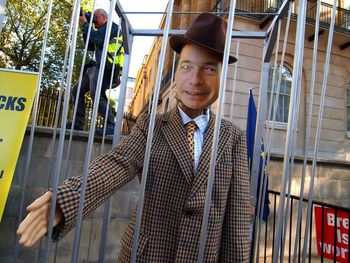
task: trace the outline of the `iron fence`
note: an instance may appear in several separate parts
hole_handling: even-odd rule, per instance
[[[284,0],[265,0],[255,1],[237,0],[236,10],[240,12],[247,12],[247,16],[260,20],[265,18],[265,16],[260,14],[253,14],[256,13],[272,13],[276,12],[281,6]],[[350,10],[339,7],[337,7],[337,11],[336,18],[335,27],[337,30],[350,33]],[[333,7],[332,5],[321,1],[320,16],[320,22],[324,24],[330,24],[332,11]],[[307,0],[307,17],[308,21],[312,23],[316,18],[317,0]],[[218,0],[212,9],[212,11],[218,12],[222,11],[227,12],[229,5],[230,1],[226,0]],[[297,14],[293,13],[294,19]],[[294,9],[297,10],[296,6]]]
[[[349,262],[349,256],[350,244],[348,239],[350,234],[349,227],[350,209],[348,208],[334,205],[313,200],[312,204],[311,223],[308,231],[309,235],[308,245],[306,254],[308,262]],[[273,248],[277,238],[276,234],[277,214],[278,204],[280,201],[280,193],[269,189],[270,205],[271,211],[267,221],[262,223],[262,229],[260,241],[260,247],[262,247],[259,254],[260,262],[270,262],[274,255]],[[295,233],[296,229],[297,213],[300,200],[298,196],[291,195],[289,210],[289,218],[285,220],[286,224],[284,226],[286,233],[284,255],[284,262],[293,262],[294,252]],[[302,244],[304,228],[306,220],[306,206],[309,199],[303,198],[303,208],[300,236],[301,237],[297,243],[298,249],[297,258],[296,262],[301,262],[302,256]],[[334,225],[333,229],[330,234],[326,219],[326,213],[330,213],[333,215],[331,219]],[[345,232],[339,232],[342,224],[345,226]],[[341,247],[341,241],[344,241],[345,246]],[[333,237],[329,242],[329,236]],[[328,241],[325,239],[328,235]]]
[[[36,125],[46,127],[54,127],[55,119],[58,109],[59,111],[59,121],[62,117],[63,103],[65,101],[61,100],[60,106],[59,103],[59,90],[55,88],[44,88],[40,91],[38,107],[38,112],[36,118]],[[83,129],[84,131],[88,131],[90,129],[91,123],[93,104],[92,100],[88,94],[85,94],[85,103],[86,107],[85,114],[85,119]],[[135,117],[128,113],[124,112],[123,115],[122,129],[122,133],[125,134],[129,133],[132,127],[136,121]],[[74,101],[70,101],[68,116],[68,122],[73,119]],[[102,128],[104,124],[104,120],[102,116],[98,116],[96,127],[98,128]],[[111,107],[111,108],[115,115],[115,108]],[[58,123],[58,129],[60,126],[60,120]],[[31,124],[32,120],[30,119],[28,123]],[[62,96],[64,98],[64,90]]]
[[[350,10],[345,9],[340,7],[337,7],[335,25],[335,27],[341,28],[342,30],[349,31],[350,29]],[[320,11],[320,22],[323,23],[330,24],[333,7],[332,5],[324,2],[321,2]],[[316,20],[317,16],[316,12],[317,8],[317,1],[315,0],[311,0],[307,1],[307,18],[309,19]]]

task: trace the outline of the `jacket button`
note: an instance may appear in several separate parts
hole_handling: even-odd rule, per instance
[[[193,216],[194,212],[193,214],[193,211],[189,210],[185,210],[184,212],[184,216],[185,215],[189,217]]]

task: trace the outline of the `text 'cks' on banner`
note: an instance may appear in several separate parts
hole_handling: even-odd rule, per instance
[[[0,69],[0,118],[1,122],[0,129],[0,223],[1,221],[12,180],[23,139],[34,99],[38,77],[38,73],[29,73],[20,71]]]

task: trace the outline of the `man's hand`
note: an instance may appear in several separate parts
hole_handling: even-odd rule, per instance
[[[87,22],[85,15],[85,11],[82,10],[82,14],[79,18],[79,24],[82,25],[86,22]]]
[[[19,243],[26,247],[30,247],[34,245],[37,241],[47,233],[49,221],[50,210],[51,206],[52,192],[49,191],[37,199],[30,205],[26,208],[29,213],[25,219],[21,223],[18,228],[17,233],[20,237]],[[63,220],[63,216],[61,211],[56,207],[54,222],[54,227],[58,224]]]

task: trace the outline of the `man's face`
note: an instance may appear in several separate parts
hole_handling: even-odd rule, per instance
[[[181,108],[189,117],[194,118],[202,113],[204,109],[216,101],[219,91],[219,76],[221,65],[221,60],[218,56],[203,48],[196,45],[188,44],[183,47],[180,55],[180,59],[175,78],[177,89],[177,98],[179,99]]]
[[[94,24],[96,29],[97,29],[101,28],[107,21],[109,19],[102,14],[98,12],[95,12],[94,14],[95,20]]]

